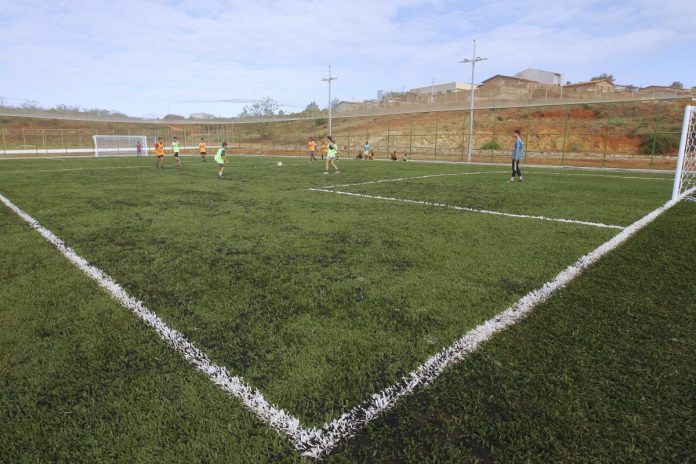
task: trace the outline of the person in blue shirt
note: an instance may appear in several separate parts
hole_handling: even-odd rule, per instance
[[[524,145],[522,139],[520,135],[520,129],[514,130],[515,138],[512,151],[512,176],[508,182],[514,182],[516,174],[519,178],[519,181],[521,182],[524,180],[519,167],[520,160],[524,157]]]

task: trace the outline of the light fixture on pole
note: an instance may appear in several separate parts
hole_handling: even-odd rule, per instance
[[[331,81],[337,79],[337,77],[331,77],[331,65],[329,65],[329,73],[328,77],[320,80],[328,82],[328,135],[332,135],[332,118],[331,85]]]
[[[462,63],[471,63],[471,86],[470,90],[471,94],[470,111],[470,123],[468,141],[468,162],[471,162],[472,152],[472,137],[473,127],[474,105],[474,82],[475,62],[487,60],[487,58],[476,57],[476,41],[474,38],[473,45],[473,50],[472,59],[464,59],[459,62]]]

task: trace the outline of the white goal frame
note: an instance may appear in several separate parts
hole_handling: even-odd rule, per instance
[[[92,137],[94,144],[94,157],[107,156],[138,156],[136,145],[139,140],[141,144],[141,156],[148,156],[148,148],[147,137],[144,135],[93,135]]]
[[[696,187],[696,106],[691,106],[687,105],[685,109],[677,162],[672,196],[672,200],[676,200],[682,195],[686,193],[685,198],[692,201],[696,201],[696,192],[693,191]]]

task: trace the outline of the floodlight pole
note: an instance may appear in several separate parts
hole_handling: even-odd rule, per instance
[[[332,124],[331,91],[331,81],[337,79],[337,77],[331,77],[331,65],[329,65],[329,73],[328,77],[320,80],[328,82],[328,135],[332,135]]]
[[[471,63],[471,86],[470,90],[471,94],[470,111],[470,123],[468,139],[468,162],[471,162],[472,154],[472,137],[473,127],[474,105],[474,82],[475,62],[487,60],[487,58],[476,57],[476,41],[474,38],[473,45],[473,50],[472,59],[464,59],[459,62],[462,63]]]

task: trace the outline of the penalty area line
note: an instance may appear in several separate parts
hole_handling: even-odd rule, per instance
[[[500,332],[520,321],[537,306],[545,301],[580,275],[590,266],[621,245],[638,232],[691,193],[696,192],[695,187],[675,200],[671,200],[624,229],[615,236],[562,271],[556,277],[525,295],[514,304],[497,315],[477,326],[451,345],[428,359],[424,364],[405,376],[397,383],[372,396],[371,399],[345,413],[341,417],[326,424],[311,437],[314,444],[307,447],[303,454],[315,458],[335,447],[338,442],[354,435],[356,431],[394,406],[402,398],[411,394],[417,389],[432,384],[446,368],[456,364],[478,349],[480,345],[487,341]]]
[[[623,226],[584,221],[560,218],[553,218],[542,216],[528,215],[473,208],[419,200],[414,200],[391,197],[372,195],[354,193],[329,189],[310,188],[311,191],[326,193],[334,193],[340,195],[350,196],[385,201],[400,202],[428,206],[432,206],[482,214],[486,214],[523,219],[541,220],[555,222],[583,225],[601,228],[619,229],[620,230],[624,228]]]
[[[327,186],[324,188],[331,189],[341,187],[345,187],[366,185],[383,183],[394,182],[398,182],[416,179],[424,179],[438,177],[457,176],[491,174],[499,174],[506,171],[473,171],[475,172],[453,173],[447,173],[417,176],[397,178],[376,180],[374,181],[368,181],[357,183],[340,184]]]

